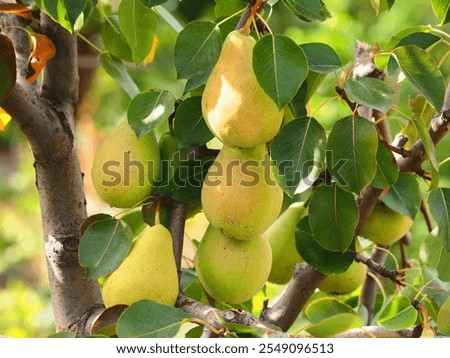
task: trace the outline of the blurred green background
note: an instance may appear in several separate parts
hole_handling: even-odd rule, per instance
[[[16,337],[44,337],[54,332],[53,316],[49,301],[46,267],[42,239],[38,198],[34,181],[33,161],[27,144],[14,122],[10,122],[0,136],[0,335]],[[297,43],[322,42],[331,45],[339,55],[344,65],[352,60],[355,42],[359,40],[374,45],[378,43],[382,51],[391,37],[407,27],[419,25],[429,25],[437,26],[439,21],[433,12],[429,0],[397,0],[392,9],[377,16],[369,0],[323,0],[333,17],[322,23],[304,23],[294,16],[279,2],[274,6],[270,24],[274,31],[292,37]],[[89,173],[91,159],[99,143],[125,115],[129,98],[113,79],[100,68],[96,72],[90,88],[84,97],[79,113],[77,135],[82,168],[85,173]],[[182,96],[184,81],[177,80],[173,60],[173,50],[177,34],[161,20],[157,32],[159,43],[153,63],[144,67],[129,66],[130,72],[142,90],[156,88],[171,90],[176,96]],[[309,109],[328,131],[336,120],[348,114],[348,107],[335,99],[322,106],[328,98],[335,96],[334,88],[340,75],[330,74],[312,98]],[[195,19],[215,21],[215,2],[211,0],[170,0],[164,5],[183,25]],[[86,189],[89,215],[101,212],[112,212],[96,196],[88,175],[86,175]],[[402,83],[398,106],[401,112],[411,114],[408,104],[408,95],[414,96],[417,92],[408,84]],[[423,221],[420,217],[412,229],[413,236],[423,237],[427,233]],[[450,162],[442,166],[442,185],[450,186]],[[192,223],[193,228],[190,239],[200,240],[198,226],[205,226],[205,219],[199,218],[197,223]],[[446,138],[437,148],[441,158],[447,158],[450,138]],[[406,120],[395,113],[390,119],[394,134],[399,129],[399,122],[405,124]],[[442,59],[448,49],[438,45],[432,52],[437,63]],[[445,78],[450,78],[450,61],[446,60],[441,67]],[[418,245],[408,248],[410,256],[417,255]],[[164,132],[167,128],[158,128],[158,134]],[[441,29],[448,32],[449,25]],[[101,41],[96,44],[101,47]]]

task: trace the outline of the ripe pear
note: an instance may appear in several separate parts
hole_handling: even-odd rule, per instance
[[[268,142],[274,138],[280,128],[283,118],[283,110],[279,110],[276,104],[264,91],[259,84],[253,70],[253,50],[255,43],[254,38],[237,30],[229,33],[224,42],[220,56],[207,81],[202,98],[202,112],[207,124],[212,132],[226,145],[233,147],[246,148],[254,147]]]
[[[231,148],[227,146],[223,147],[206,175],[203,185],[201,195],[203,210],[209,222],[227,236],[234,239],[247,240],[260,236],[277,218],[281,209],[283,198],[282,191],[273,178],[270,158],[264,144],[254,148],[244,149]]]
[[[353,292],[363,284],[366,278],[367,270],[367,266],[354,260],[346,271],[338,274],[332,274],[327,276],[318,287],[323,292],[338,294],[347,294]],[[361,249],[358,239],[356,242],[356,250],[358,253]]]
[[[375,206],[371,215],[361,228],[360,235],[365,237],[378,244],[390,245],[401,239],[410,229],[413,224],[413,220],[407,216],[399,213],[391,209],[381,202],[378,202]]]
[[[145,135],[138,139],[136,135],[130,127],[126,118],[119,126],[102,144],[97,151],[94,158],[91,170],[92,181],[98,194],[103,201],[114,207],[124,208],[128,208],[132,207],[140,201],[149,196],[154,182],[158,179],[160,168],[160,158],[159,151],[155,135],[153,131]]]
[[[172,239],[169,231],[162,224],[156,224],[155,226],[149,227],[136,239],[128,255],[117,269],[105,279],[102,290],[103,299],[106,307],[121,304],[131,305],[133,303],[143,299],[149,299],[159,303],[174,306],[178,293],[178,276],[172,246]]]
[[[218,230],[211,225],[209,225],[197,249],[195,260],[195,268],[199,279],[206,292],[218,301],[230,303],[240,303],[246,301],[254,296],[257,292],[263,288],[269,274],[271,266],[271,248],[266,238],[258,237],[247,241],[230,239],[225,236]]]
[[[267,238],[271,246],[272,252],[272,266],[268,281],[277,284],[286,284],[291,278],[293,269],[295,264],[303,261],[296,248],[295,237],[295,229],[297,224],[300,220],[305,212],[305,209],[302,202],[295,202],[288,207],[268,229],[264,232],[263,237]]]

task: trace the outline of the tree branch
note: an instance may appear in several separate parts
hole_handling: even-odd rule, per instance
[[[184,203],[171,199],[170,200],[171,212],[170,217],[169,230],[171,234],[173,242],[173,252],[175,259],[177,270],[179,283],[181,281],[181,277],[182,271],[181,266],[183,249],[184,239],[184,233],[187,210],[188,210],[188,204]]]
[[[270,307],[265,307],[262,312],[260,318],[263,323],[271,324],[280,328],[284,331],[288,330],[298,316],[307,301],[321,282],[325,279],[326,275],[315,270],[304,262],[302,263],[298,263],[294,268],[293,277],[286,287],[284,291]]]
[[[368,267],[371,271],[376,273],[384,277],[388,278],[396,284],[401,285],[403,285],[401,281],[397,278],[398,274],[397,270],[392,270],[382,265],[378,262],[373,260],[372,259],[358,253],[357,252],[355,259],[356,262],[358,262],[362,263]]]

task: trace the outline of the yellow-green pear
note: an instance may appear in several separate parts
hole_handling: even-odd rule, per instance
[[[105,279],[102,289],[102,294],[105,306],[108,307],[119,304],[131,305],[133,303],[143,299],[149,299],[162,304],[170,305],[174,305],[178,294],[178,276],[172,246],[172,239],[169,231],[162,224],[158,224],[148,228],[136,239],[128,255],[117,269]]]
[[[97,151],[94,158],[91,170],[92,181],[99,196],[103,201],[114,207],[124,208],[128,208],[132,207],[140,201],[149,196],[154,182],[158,179],[160,168],[160,158],[158,146],[154,132],[152,131],[138,139],[136,135],[129,125],[126,118],[119,126],[102,144]]]
[[[291,279],[293,269],[295,264],[303,261],[296,248],[295,239],[295,229],[297,224],[305,212],[304,203],[296,202],[289,206],[267,230],[263,235],[263,237],[267,238],[271,246],[272,252],[272,266],[268,281],[277,284],[285,284]]]
[[[237,30],[230,32],[224,42],[220,56],[207,81],[202,98],[202,112],[207,124],[213,133],[225,144],[232,147],[247,148],[254,147],[268,142],[274,138],[280,128],[283,118],[283,110],[279,110],[276,104],[264,91],[260,86],[254,73],[252,59],[255,42],[254,38]]]
[[[367,220],[361,228],[360,235],[369,239],[374,243],[388,245],[392,244],[399,240],[409,231],[413,224],[413,220],[407,216],[399,213],[391,209],[381,202],[378,202],[375,206],[370,217]]]
[[[332,274],[327,276],[322,282],[319,286],[319,289],[324,292],[336,294],[347,294],[352,292],[362,286],[366,278],[367,270],[367,266],[354,260],[346,271],[338,274]],[[361,251],[360,242],[357,239],[356,244],[356,250],[357,252]]]
[[[197,249],[195,260],[195,268],[199,279],[203,287],[210,296],[221,302],[234,303],[240,303],[246,301],[251,298],[259,291],[263,288],[269,274],[271,265],[271,249],[267,239],[260,237],[256,237],[252,240],[244,241],[227,238],[211,225],[209,225]]]
[[[270,157],[264,144],[254,148],[240,149],[223,146],[215,161],[210,168],[205,178],[202,189],[201,196],[203,211],[210,223],[228,237],[240,240],[248,240],[260,236],[277,218],[281,210],[283,195],[281,188],[277,185],[273,176]]]

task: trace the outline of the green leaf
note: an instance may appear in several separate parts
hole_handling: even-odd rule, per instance
[[[210,166],[214,163],[214,158],[203,158],[200,160],[190,160],[181,162],[175,171],[174,175],[166,181],[158,184],[154,191],[155,195],[167,196],[179,201],[187,203],[200,198],[201,188],[204,179]]]
[[[332,47],[326,44],[322,43],[309,43],[300,45],[305,54],[308,61],[309,70],[320,73],[328,73],[333,72],[340,69],[342,65],[341,61],[339,57]]]
[[[178,332],[180,327],[185,321],[191,318],[180,309],[161,304],[148,300],[142,300],[135,303],[126,309],[120,317],[117,323],[117,333],[119,338],[174,338]]]
[[[284,126],[274,140],[271,147],[271,155],[278,169],[278,174],[277,179],[280,185],[285,192],[292,196],[296,193],[300,193],[311,187],[325,166],[324,161],[325,157],[326,139],[326,133],[322,126],[313,117],[302,117],[293,120]]]
[[[431,0],[432,7],[434,12],[441,22],[441,26],[442,25],[450,21],[450,14],[449,16],[450,8],[450,0]]]
[[[407,328],[412,326],[416,321],[418,315],[417,311],[411,304],[410,300],[405,296],[400,295],[393,298],[391,302],[382,310],[380,315],[378,319],[378,323],[385,328],[389,330],[395,331]]]
[[[7,97],[14,87],[16,80],[16,61],[13,43],[6,35],[0,34],[0,79],[1,77],[0,86],[0,102]]]
[[[82,15],[83,11],[86,6],[87,0],[37,0],[36,2],[39,8],[40,8],[52,18],[52,19],[70,32],[81,28],[82,22],[82,17],[79,16]]]
[[[386,11],[390,10],[390,8],[394,5],[395,1],[396,0],[372,0],[370,1],[372,6],[376,11],[377,16],[378,15],[383,12]]]
[[[383,203],[391,209],[399,213],[407,216],[414,220],[420,206],[421,198],[417,179],[411,173],[400,173],[396,183],[391,187],[389,191],[382,199]]]
[[[393,53],[403,72],[406,77],[425,97],[435,109],[436,111],[440,111],[443,105],[445,88],[445,84],[443,76],[433,59],[426,51],[416,46],[402,46],[393,50]]]
[[[166,90],[160,91],[146,91],[139,94],[133,98],[128,107],[127,114],[128,121],[131,127],[138,137],[139,138],[153,130],[161,123],[167,119],[173,113],[175,104],[175,98],[172,93]]]
[[[311,266],[316,270],[326,274],[336,274],[344,272],[349,268],[355,257],[354,247],[349,249],[344,253],[335,252],[326,250],[316,242],[313,236],[309,221],[309,215],[300,220],[295,230],[296,248],[302,258]]]
[[[331,174],[338,184],[344,189],[358,194],[365,187],[373,180],[377,171],[376,157],[378,144],[378,137],[374,125],[370,122],[363,118],[350,116],[338,120],[333,126],[330,134],[328,138],[327,149],[327,166]]]
[[[282,0],[283,4],[293,13],[303,21],[324,21],[331,16],[328,10],[324,4],[322,0]]]
[[[431,192],[428,198],[428,202],[432,216],[437,222],[439,231],[438,236],[441,243],[444,248],[448,253],[450,250],[450,188],[439,188],[432,191]]]
[[[203,117],[201,105],[201,97],[190,97],[183,101],[177,109],[174,124],[174,130],[177,141],[181,147],[189,148],[193,146],[200,146],[205,144],[209,141],[214,138]]]
[[[396,48],[401,46],[412,45],[416,46],[424,50],[428,49],[431,46],[441,39],[433,34],[429,33],[430,29],[428,26],[425,30],[424,28],[423,31],[411,33],[404,37],[399,40],[392,48]],[[400,69],[397,63],[393,57],[390,57],[388,63],[387,67],[387,71],[390,76],[398,76],[400,73]]]
[[[148,7],[152,7],[155,6],[160,5],[167,2],[167,0],[139,0],[141,3]]]
[[[47,337],[50,338],[76,338],[76,332],[68,331],[60,331],[62,332],[58,332]]]
[[[435,147],[433,142],[430,136],[428,129],[421,120],[417,118],[413,118],[413,123],[421,140],[429,161],[431,165],[431,181],[429,189],[432,190],[438,187],[439,181],[439,161]]]
[[[128,61],[132,61],[132,57],[131,50],[127,43],[125,38],[120,30],[119,21],[117,15],[110,15],[103,25],[101,30],[101,34],[104,45],[106,50],[115,56],[123,60]]]
[[[379,189],[383,189],[391,187],[397,180],[399,175],[399,170],[397,162],[392,152],[382,143],[381,139],[379,140],[376,159],[377,161],[377,171],[375,176],[370,185]]]
[[[307,92],[308,88],[307,81],[304,81],[299,89],[296,94],[288,105],[291,112],[294,118],[300,117],[307,116],[307,111],[306,107],[307,101]],[[309,72],[310,75],[313,72]],[[286,116],[286,111],[285,114]]]
[[[87,277],[92,278],[97,278],[109,275],[119,266],[127,255],[131,247],[133,238],[132,230],[125,222],[111,218],[109,219],[97,221],[88,227],[81,238],[79,247],[80,265],[86,268]]]
[[[309,220],[314,238],[324,249],[331,251],[345,252],[349,247],[353,240],[359,216],[359,212],[352,193],[347,192],[335,184],[325,185],[320,186],[315,190],[310,203]]]
[[[144,60],[151,50],[153,43],[153,39],[155,35],[157,22],[157,17],[153,10],[146,6],[138,0],[125,0],[120,3],[118,12],[120,27],[125,38],[131,50],[133,62],[137,64]]]
[[[297,92],[308,73],[308,62],[303,51],[294,41],[287,37],[282,35],[267,35],[258,40],[253,50],[253,68],[258,81],[263,90],[271,97],[280,109],[289,103]]]
[[[385,47],[385,51],[391,51],[395,48],[400,46],[409,45],[415,45],[420,47],[422,41],[418,39],[422,39],[422,35],[416,35],[419,33],[428,33],[433,29],[429,26],[418,25],[420,26],[414,26],[403,29],[391,38]]]
[[[344,84],[344,88],[346,92],[353,101],[368,107],[376,109],[383,112],[387,112],[394,104],[394,91],[387,83],[378,79],[367,77],[362,77],[357,79],[348,79]]]
[[[327,297],[312,301],[305,309],[305,315],[313,324],[307,327],[306,330],[315,337],[330,337],[353,328],[357,328],[362,326],[362,322],[359,316],[355,313],[351,307],[340,301],[334,298]]]
[[[131,77],[123,64],[121,60],[109,53],[102,53],[100,56],[100,61],[102,66],[107,73],[113,78],[118,81],[120,85],[131,98],[132,98],[139,94],[140,91],[136,84]]]
[[[441,307],[438,314],[437,322],[438,328],[438,332],[444,335],[449,336],[450,336],[450,297],[448,297],[445,302]]]
[[[219,57],[222,44],[222,37],[219,27],[214,23],[202,21],[195,21],[188,24],[179,34],[175,46],[175,65],[179,79],[186,79],[191,80],[195,79],[195,86],[191,85],[189,89],[193,89],[205,83]]]
[[[435,111],[423,95],[418,95],[409,101],[409,104],[414,114],[414,117],[421,121],[424,127],[428,128],[432,119],[435,115]],[[406,127],[401,130],[401,133],[408,137],[408,141],[405,146],[406,150],[407,149],[411,148],[416,142],[419,138],[419,134],[413,121],[409,121]]]
[[[247,4],[247,2],[242,0],[216,0],[215,10],[216,18],[225,17],[232,15],[241,10],[245,8]]]
[[[446,251],[441,244],[438,238],[439,231],[435,228],[423,241],[421,246],[419,255],[422,263],[428,266],[435,268],[438,274],[439,279],[443,281],[450,282],[450,252]]]

